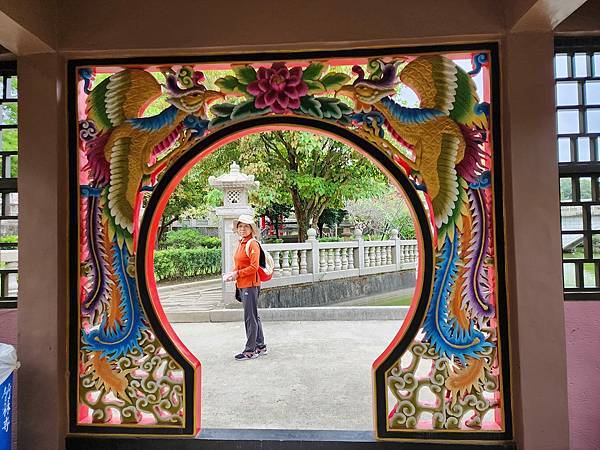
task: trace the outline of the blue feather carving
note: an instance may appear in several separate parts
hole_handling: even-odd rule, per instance
[[[393,116],[401,122],[411,124],[417,124],[424,123],[440,116],[445,116],[446,114],[436,109],[424,108],[410,108],[401,106],[389,97],[386,97],[381,100],[381,104],[388,109]]]
[[[144,131],[155,131],[168,125],[172,125],[179,111],[174,104],[157,115],[150,117],[128,119],[127,121],[136,129]]]
[[[475,329],[472,320],[467,330],[457,326],[455,322],[448,320],[448,300],[456,281],[458,270],[458,232],[455,232],[452,240],[446,235],[443,247],[438,255],[432,296],[423,326],[426,335],[426,339],[434,348],[438,354],[450,358],[457,357],[462,363],[466,363],[466,356],[479,359],[478,352],[493,344],[487,342],[483,333]]]
[[[87,351],[100,351],[104,357],[114,360],[138,348],[143,332],[147,327],[144,322],[144,316],[138,296],[136,282],[134,278],[128,274],[126,269],[131,257],[126,246],[119,247],[116,236],[113,242],[113,249],[115,257],[114,270],[118,277],[119,292],[121,300],[119,305],[122,315],[122,324],[112,329],[106,326],[107,318],[105,314],[99,327],[93,329],[87,333],[82,330],[84,347]]]

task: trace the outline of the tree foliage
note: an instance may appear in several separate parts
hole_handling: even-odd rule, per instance
[[[258,214],[266,216],[273,225],[275,229],[275,238],[278,239],[280,238],[279,234],[280,228],[285,218],[289,217],[292,210],[291,205],[274,202],[270,202],[263,206],[258,209]]]
[[[222,194],[209,186],[208,177],[218,176],[229,171],[231,162],[238,162],[245,173],[254,175],[260,183],[260,188],[250,192],[250,202],[260,215],[267,215],[275,225],[283,217],[288,216],[293,208],[298,224],[298,241],[304,241],[307,237],[307,230],[311,225],[322,229],[323,224],[339,224],[341,211],[348,201],[381,196],[388,191],[388,181],[385,175],[371,162],[354,149],[336,140],[307,132],[279,130],[252,134],[227,144],[206,157],[187,174],[172,196],[165,212],[173,221],[183,217],[200,218],[222,202]]]
[[[379,236],[382,240],[394,228],[399,230],[400,237],[404,239],[415,239],[415,231],[413,219],[404,200],[394,187],[389,187],[386,193],[377,197],[366,199],[351,200],[346,202],[346,209],[353,224],[362,229],[364,235]]]
[[[324,237],[323,236],[323,229],[325,225],[329,226],[330,228],[338,225],[344,220],[348,213],[345,209],[337,208],[326,208],[320,216],[317,224],[320,238]]]
[[[290,131],[271,131],[248,136],[238,141],[240,149],[240,159],[246,172],[255,174],[262,188],[252,196],[254,201],[263,207],[277,203],[293,205],[298,225],[299,241],[306,240],[309,225],[317,226],[320,217],[327,208],[341,208],[346,200],[370,197],[383,191],[387,185],[386,177],[365,157],[350,147],[338,141],[306,132]]]

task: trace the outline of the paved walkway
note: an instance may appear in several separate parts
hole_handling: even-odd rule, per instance
[[[198,357],[202,364],[202,428],[345,430],[372,430],[372,393],[371,366],[400,328],[401,320],[372,321],[266,322],[263,327],[269,354],[254,360],[236,362],[232,355],[242,350],[246,338],[242,322],[216,323],[182,323],[172,325],[185,345]]]
[[[213,279],[167,286],[162,286],[158,287],[158,292],[163,308],[166,313],[175,312],[179,313],[208,311],[222,308],[221,299],[221,292],[222,286],[221,279]]]

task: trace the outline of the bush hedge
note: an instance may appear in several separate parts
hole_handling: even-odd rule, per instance
[[[160,249],[196,249],[200,247],[213,248],[220,248],[221,242],[219,238],[202,235],[197,229],[185,228],[178,230],[167,232],[164,239],[160,244]]]
[[[195,249],[176,249],[156,250],[154,254],[154,266],[155,276],[157,281],[166,280],[173,280],[211,274],[219,274],[221,271],[221,248],[197,248]]]
[[[340,237],[322,237],[318,238],[319,243],[320,242],[325,242],[323,243],[330,242],[342,242],[344,239]]]
[[[9,246],[5,246],[2,248],[7,249],[17,249],[18,237],[17,235],[7,235],[5,236],[1,236],[0,239],[0,243],[5,243],[16,244],[13,246],[14,245]]]

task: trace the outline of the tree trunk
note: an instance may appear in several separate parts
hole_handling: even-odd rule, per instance
[[[306,211],[302,202],[299,194],[297,190],[292,188],[290,191],[294,207],[294,211],[296,218],[298,229],[298,242],[301,243],[307,241],[308,220],[309,216]]]
[[[308,220],[304,213],[300,213],[300,217],[297,211],[296,215],[298,228],[298,242],[304,242],[306,241],[308,237],[307,232],[309,227]]]
[[[162,240],[164,233],[167,229],[167,228],[180,218],[177,216],[167,221],[165,220],[164,215],[161,219],[161,222],[157,232],[157,238],[155,244],[155,249],[159,249],[159,244]]]

